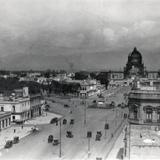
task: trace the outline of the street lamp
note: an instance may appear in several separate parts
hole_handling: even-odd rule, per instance
[[[61,157],[61,118],[59,122],[60,122],[60,136],[59,134],[60,138],[60,144],[59,153],[59,157]]]
[[[105,137],[106,139],[106,135],[108,128],[109,130],[109,124],[107,123],[105,123],[105,128],[104,126],[105,132]]]
[[[82,96],[84,107],[84,125],[86,125],[86,98],[87,98],[86,94]]]
[[[89,159],[90,151],[90,138],[92,138],[92,132],[90,131],[87,132],[88,144],[88,157]]]

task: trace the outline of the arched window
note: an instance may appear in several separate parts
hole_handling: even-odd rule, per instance
[[[153,110],[152,106],[145,106],[144,109],[146,113],[146,121],[148,122],[152,122],[152,116]]]
[[[158,106],[157,109],[157,122],[160,122],[160,106]]]
[[[136,106],[134,109],[134,119],[138,119],[138,108]]]
[[[3,112],[4,111],[4,107],[1,107],[1,111]]]

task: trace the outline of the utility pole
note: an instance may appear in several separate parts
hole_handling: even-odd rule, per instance
[[[87,98],[86,94],[83,98],[84,108],[84,125],[86,125],[86,96]]]
[[[85,100],[84,111],[84,125],[86,125],[86,98],[85,96]]]
[[[59,153],[59,157],[61,157],[61,118],[59,122],[60,122],[60,136],[59,134],[60,138],[60,144]]]

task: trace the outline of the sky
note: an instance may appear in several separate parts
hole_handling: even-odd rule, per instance
[[[142,52],[145,62],[150,68],[155,69],[159,68],[160,50],[160,0],[0,0],[0,53],[1,61],[7,61],[7,60],[17,56],[35,55],[39,56],[44,55],[57,56],[80,55],[85,57],[88,53],[91,57],[93,53],[104,53],[106,58],[107,65],[118,69],[118,65],[123,67],[125,62],[126,64],[127,55],[132,51],[135,46]],[[10,59],[10,66],[14,62]],[[102,69],[106,64],[101,64]]]

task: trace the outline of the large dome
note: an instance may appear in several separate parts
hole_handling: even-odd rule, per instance
[[[138,51],[136,47],[135,47],[132,52],[130,56],[133,58],[142,58],[142,56],[140,52]]]
[[[128,61],[125,68],[125,73],[126,75],[131,77],[133,75],[144,75],[144,65],[142,61],[142,56],[140,52],[138,51],[136,47],[135,47],[131,53],[130,53],[128,57]]]

